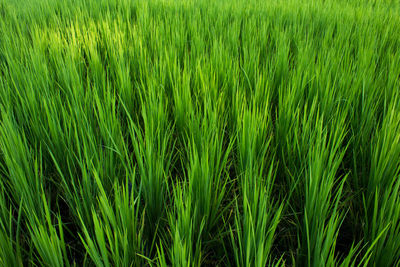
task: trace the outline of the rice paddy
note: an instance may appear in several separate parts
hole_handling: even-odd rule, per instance
[[[400,4],[397,0],[218,0],[136,0],[0,0],[0,266],[188,266],[399,266],[400,262]]]

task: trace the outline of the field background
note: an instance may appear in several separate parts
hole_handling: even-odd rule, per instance
[[[400,262],[400,4],[398,0],[231,0],[210,1],[158,0],[139,1],[123,0],[0,0],[0,266],[267,266],[397,266]]]

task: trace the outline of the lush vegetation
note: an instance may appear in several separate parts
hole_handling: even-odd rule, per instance
[[[250,0],[191,1],[153,0],[143,1],[121,0],[0,0],[0,266],[7,266],[227,266],[397,266],[400,256],[400,6],[398,0]]]

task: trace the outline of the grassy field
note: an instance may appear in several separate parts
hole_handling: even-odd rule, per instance
[[[194,0],[0,0],[0,266],[185,266],[400,266],[400,2],[396,0],[224,0],[216,1]]]

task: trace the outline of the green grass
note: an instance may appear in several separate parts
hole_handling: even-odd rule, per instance
[[[393,0],[242,0],[196,1],[148,0],[142,1],[120,0],[0,0],[0,266],[265,266],[399,266],[400,259],[400,2]]]

